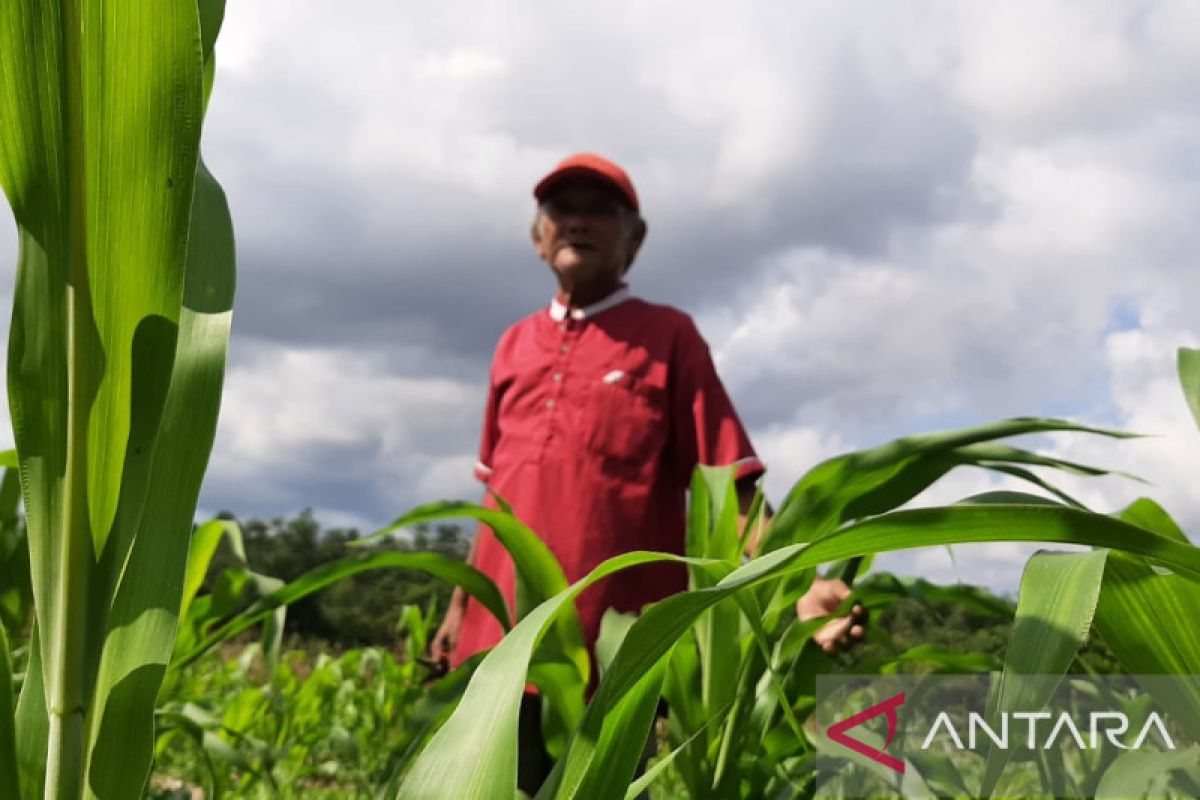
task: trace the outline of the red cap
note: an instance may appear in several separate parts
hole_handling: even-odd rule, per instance
[[[561,162],[535,186],[533,194],[538,201],[542,201],[554,186],[565,179],[579,177],[595,178],[612,185],[635,212],[640,211],[637,194],[629,177],[621,167],[601,156],[590,153],[580,153],[568,157]]]

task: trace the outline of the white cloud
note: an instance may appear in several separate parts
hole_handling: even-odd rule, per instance
[[[968,424],[1015,414],[1054,414],[1166,434],[1143,443],[1049,439],[1056,453],[1144,473],[1181,520],[1200,520],[1182,476],[1196,474],[1194,433],[1178,401],[1169,363],[1175,344],[1196,340],[1200,198],[1200,6],[1185,0],[1138,4],[1040,2],[775,4],[611,3],[602,7],[493,5],[454,0],[415,13],[403,5],[365,1],[350,15],[338,6],[263,0],[229,5],[217,53],[219,77],[206,125],[205,156],[230,195],[242,257],[234,355],[205,504],[246,513],[288,513],[308,504],[344,519],[386,519],[413,502],[479,494],[470,477],[487,354],[500,328],[543,302],[550,286],[526,246],[531,183],[567,152],[588,148],[611,154],[630,168],[644,201],[652,232],[633,278],[635,289],[694,311],[770,470],[768,485],[775,497],[822,457],[917,430]],[[1024,551],[998,548],[959,562],[963,578],[988,582],[1012,574]],[[1081,496],[1107,509],[1139,489],[1116,480],[1067,482]],[[995,485],[986,475],[963,473],[923,500],[940,502]],[[11,276],[16,255],[11,223],[0,223],[0,277]],[[897,564],[948,576],[934,554]]]
[[[398,376],[388,371],[386,359],[376,354],[340,350],[288,348],[262,343],[229,368],[205,506],[231,504],[238,513],[287,513],[292,506],[319,505],[352,517],[383,523],[411,506],[441,496],[456,497],[477,493],[472,481],[470,452],[478,429],[463,424],[481,413],[483,389],[443,379]],[[333,507],[339,494],[346,494],[361,507]]]
[[[1194,490],[1194,476],[1200,473],[1200,433],[1184,402],[1175,367],[1176,347],[1198,345],[1200,338],[1194,330],[1151,330],[1137,329],[1113,333],[1106,338],[1110,393],[1120,412],[1116,425],[1123,430],[1143,434],[1147,438],[1119,441],[1063,435],[1054,437],[1054,451],[1062,457],[1129,472],[1147,481],[1146,485],[1118,477],[1092,480],[1078,478],[1062,480],[1083,502],[1104,512],[1115,511],[1142,495],[1159,502],[1195,541],[1200,541],[1200,500]]]
[[[1180,113],[1188,106],[1176,103],[1179,95],[1196,94],[1195,83],[1186,77],[1200,69],[1200,13],[1193,2],[1165,2],[1142,6],[1077,2],[1048,3],[1028,1],[999,4],[983,2],[958,5],[959,64],[954,85],[965,103],[975,112],[979,130],[988,137],[1039,138],[1061,136],[1064,131],[1086,134],[1142,124],[1160,113]]]
[[[800,426],[773,425],[764,430],[751,432],[758,455],[768,469],[764,479],[764,489],[767,499],[774,504],[779,504],[799,477],[821,462],[846,450],[846,446],[836,434],[826,434],[816,429]]]

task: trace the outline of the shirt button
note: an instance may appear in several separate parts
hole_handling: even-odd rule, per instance
[[[555,372],[552,377],[553,381],[558,382],[562,381],[562,375],[563,374]]]
[[[563,343],[560,347],[560,352],[565,354],[565,353],[569,352],[569,346]]]
[[[554,407],[555,403],[554,399],[550,399],[546,401],[546,408],[551,409]]]

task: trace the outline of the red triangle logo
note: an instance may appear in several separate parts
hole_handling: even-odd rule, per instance
[[[905,771],[905,762],[847,735],[846,731],[881,715],[886,715],[888,722],[888,734],[883,750],[891,744],[898,726],[897,708],[905,703],[905,694],[901,692],[893,697],[876,704],[846,719],[829,726],[826,733],[831,740],[896,771],[902,775]]]

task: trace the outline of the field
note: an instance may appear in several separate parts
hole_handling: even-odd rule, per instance
[[[322,639],[303,640],[300,633],[291,634],[272,668],[265,659],[261,643],[252,639],[219,647],[185,669],[170,684],[164,708],[188,708],[197,719],[207,721],[225,747],[215,747],[178,730],[159,739],[151,797],[210,795],[215,778],[227,796],[341,797],[370,795],[375,787],[385,784],[411,740],[405,735],[419,724],[419,707],[433,673],[416,661],[436,617],[409,605],[393,615],[400,622],[392,646],[350,648]],[[870,673],[900,661],[916,672],[943,669],[995,669],[1001,666],[1015,604],[982,591],[973,592],[979,612],[944,597],[940,588],[914,581],[880,614],[869,642],[828,662],[828,668],[836,674]],[[1089,640],[1079,655],[1078,670],[1105,672],[1119,669],[1102,642]],[[662,798],[687,796],[679,770],[669,767],[651,787],[650,797]],[[900,583],[894,577],[881,573],[862,585],[864,589]],[[670,752],[669,727],[658,725],[660,756]]]

